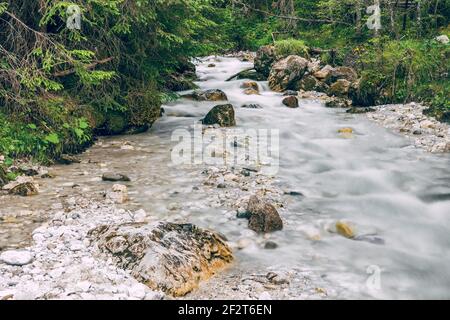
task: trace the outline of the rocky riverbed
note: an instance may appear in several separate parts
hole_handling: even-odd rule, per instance
[[[361,115],[346,113],[346,109],[324,107],[332,98],[323,93],[272,92],[266,81],[226,80],[241,71],[252,67],[252,56],[242,55],[241,61],[233,57],[208,57],[197,62],[199,92],[183,92],[184,98],[164,106],[166,113],[148,133],[132,136],[102,138],[72,164],[52,167],[47,173],[18,181],[35,185],[38,195],[24,197],[7,193],[17,186],[10,184],[1,196],[0,224],[0,299],[170,299],[181,296],[196,299],[295,299],[423,297],[448,297],[447,270],[448,229],[446,215],[449,207],[448,156],[417,152],[408,139],[392,131],[402,131],[424,141],[423,145],[431,151],[448,139],[448,128],[422,116],[414,105],[378,107],[366,116],[382,123],[381,127]],[[201,126],[200,135],[214,134],[226,138],[227,144],[209,155],[220,163],[174,164],[170,156],[175,146],[172,134],[179,127],[195,137],[195,126]],[[238,128],[279,129],[279,154],[250,164],[237,164],[230,160],[236,155],[227,149],[231,145],[238,155],[248,149],[248,137],[237,135],[229,126]],[[371,274],[383,278],[383,290],[368,286]],[[406,107],[415,117],[408,119]],[[440,284],[424,290],[429,283]],[[274,171],[270,160],[277,160]]]

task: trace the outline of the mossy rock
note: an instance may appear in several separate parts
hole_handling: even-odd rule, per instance
[[[247,79],[257,81],[263,81],[267,80],[267,76],[252,69],[253,70],[247,70],[240,73],[239,74],[237,77],[238,80],[245,79]]]
[[[204,125],[212,125],[217,124],[223,127],[230,127],[236,125],[235,114],[233,106],[230,104],[223,105],[219,105],[214,107],[206,116],[202,121]]]

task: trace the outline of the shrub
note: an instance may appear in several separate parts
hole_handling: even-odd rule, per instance
[[[295,39],[287,39],[285,40],[280,40],[275,42],[275,46],[276,54],[279,56],[300,55],[298,56],[308,57],[308,48],[305,43],[304,41]]]
[[[450,52],[449,46],[443,45],[433,40],[391,40],[384,38],[376,38],[363,48],[359,63],[359,71],[361,75],[361,95],[366,97],[367,102],[384,103],[401,103],[415,100],[429,102],[436,91],[436,84],[443,83],[448,83],[449,64]]]

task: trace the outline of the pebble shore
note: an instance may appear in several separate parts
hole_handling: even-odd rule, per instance
[[[412,139],[416,147],[423,148],[427,151],[433,153],[437,153],[450,152],[450,125],[440,122],[434,118],[423,114],[426,107],[417,103],[410,103],[408,104],[383,105],[374,107],[374,112],[367,113],[367,117],[383,126],[406,136]]]

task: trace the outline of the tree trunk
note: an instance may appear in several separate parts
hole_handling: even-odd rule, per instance
[[[404,13],[403,18],[403,26],[402,30],[404,31],[406,30],[408,14],[409,0],[406,0],[405,5]]]
[[[359,36],[361,33],[362,26],[361,22],[362,16],[361,14],[362,6],[361,0],[356,0],[355,8],[356,14],[356,31]]]

